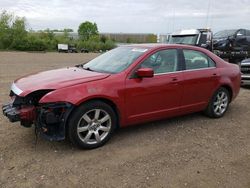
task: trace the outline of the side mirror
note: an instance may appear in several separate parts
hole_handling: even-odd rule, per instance
[[[136,71],[136,75],[141,78],[150,78],[154,76],[154,72],[152,68],[141,68]]]

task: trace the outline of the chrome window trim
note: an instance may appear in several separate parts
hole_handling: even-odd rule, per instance
[[[196,44],[197,46],[199,43],[199,41],[201,37],[201,33],[199,33],[198,38]]]
[[[13,84],[12,82],[11,89],[16,95],[20,95],[23,91],[16,86],[14,82]]]
[[[206,68],[192,69],[188,70],[184,70],[171,72],[163,73],[154,74],[154,76],[162,75],[175,73],[184,72],[197,71],[210,69],[214,69],[217,67],[208,67]]]

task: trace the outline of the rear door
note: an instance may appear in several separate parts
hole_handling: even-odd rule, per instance
[[[185,69],[183,72],[183,95],[181,105],[181,110],[187,112],[191,112],[201,110],[205,108],[215,88],[218,81],[218,77],[219,75],[215,62],[211,59],[205,54],[199,51],[183,49],[183,54],[185,61]]]

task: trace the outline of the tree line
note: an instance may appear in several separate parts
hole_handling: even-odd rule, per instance
[[[115,47],[115,42],[103,36],[100,36],[98,30],[96,23],[87,22],[81,23],[78,30],[79,38],[75,39],[75,38],[69,36],[69,32],[72,32],[73,30],[67,28],[63,30],[52,30],[48,29],[41,31],[35,32],[31,30],[27,31],[27,22],[25,17],[19,17],[9,13],[7,11],[3,11],[0,15],[0,50],[9,50],[32,51],[53,51],[57,50],[57,44],[61,43],[73,45],[80,49],[84,48],[90,51],[104,51],[109,50]],[[55,32],[62,32],[62,35],[55,34]]]
[[[105,35],[101,35],[98,30],[97,24],[86,21],[80,24],[78,28],[78,38],[74,38],[68,34],[74,31],[70,28],[60,29],[48,29],[36,31],[28,30],[27,27],[27,21],[25,17],[19,17],[9,13],[6,11],[2,11],[0,14],[0,50],[8,50],[31,51],[53,51],[57,50],[57,44],[67,44],[75,46],[79,50],[83,48],[89,51],[104,51],[109,50],[115,47],[116,42],[125,43],[141,43],[143,42],[152,43],[156,42],[157,38],[155,34],[149,34],[144,36],[142,41],[140,36],[126,35],[127,34],[117,36],[114,34]]]

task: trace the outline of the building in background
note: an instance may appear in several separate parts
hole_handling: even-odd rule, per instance
[[[169,41],[170,34],[158,34],[157,37],[157,43],[168,43]]]
[[[160,34],[144,33],[100,33],[101,38],[103,36],[114,41],[118,43],[157,43],[155,42],[162,43],[167,43],[169,38],[169,34]],[[73,39],[79,39],[78,33],[76,32],[69,32],[69,37]],[[55,35],[62,35],[65,33],[61,32],[54,32]]]

